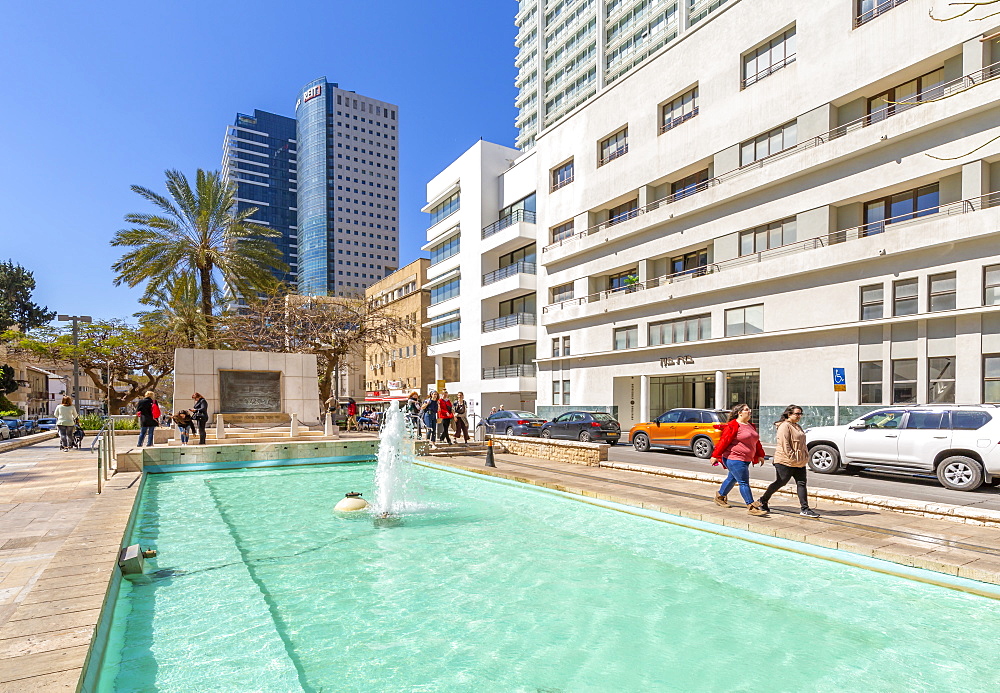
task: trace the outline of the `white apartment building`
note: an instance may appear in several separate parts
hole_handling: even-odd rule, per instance
[[[840,420],[884,404],[1000,402],[1000,145],[1000,20],[934,22],[932,0],[832,0],[825,2],[729,0],[588,101],[537,136],[533,150],[483,185],[497,201],[490,208],[485,193],[477,202],[482,221],[499,218],[508,184],[535,175],[537,291],[536,409],[548,416],[564,408],[613,407],[624,428],[678,406],[727,408],[748,401],[767,423],[788,403],[805,406],[811,425],[833,420],[835,399],[832,368],[846,369],[846,390],[839,393]],[[465,311],[491,300],[466,282],[461,301],[463,342],[468,331]],[[475,194],[463,180],[462,196]]]

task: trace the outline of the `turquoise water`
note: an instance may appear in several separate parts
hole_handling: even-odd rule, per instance
[[[370,517],[344,519],[330,511],[347,490],[371,491],[373,464],[152,475],[146,481],[134,541],[159,549],[148,584],[123,582],[98,688],[102,691],[259,692],[521,691],[533,693],[596,691],[997,691],[999,682],[996,644],[1000,626],[1000,602],[605,509],[549,494],[421,467],[415,470],[424,507],[394,526],[376,526]]]

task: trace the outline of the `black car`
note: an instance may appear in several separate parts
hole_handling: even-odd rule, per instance
[[[544,424],[541,433],[542,437],[578,440],[582,442],[603,441],[615,445],[621,437],[621,429],[619,423],[609,414],[605,412],[572,411],[561,414],[551,421]]]
[[[25,434],[20,420],[12,417],[3,417],[3,420],[9,428],[11,438],[17,438]]]
[[[539,436],[544,420],[532,412],[522,411],[513,411],[502,410],[491,414],[488,418],[481,421],[478,425],[484,427],[486,434],[532,436]]]
[[[23,419],[22,423],[24,435],[29,435],[37,433],[41,430],[37,427],[37,421],[33,419]]]

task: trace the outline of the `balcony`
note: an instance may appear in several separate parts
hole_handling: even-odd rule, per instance
[[[507,278],[512,277],[520,273],[536,275],[536,263],[520,261],[483,275],[482,286],[488,286]]]
[[[875,0],[872,8],[859,14],[855,17],[853,26],[855,29],[873,20],[891,10],[906,2],[908,0]]]
[[[491,320],[487,320],[482,323],[482,334],[479,341],[482,346],[491,346],[510,345],[528,342],[535,342],[537,337],[537,330],[536,326],[537,318],[534,313],[518,313]]]
[[[503,329],[517,325],[530,325],[534,326],[536,323],[536,318],[535,314],[529,313],[517,313],[489,320],[483,321],[482,326],[482,332],[487,333]]]
[[[513,213],[484,228],[482,232],[482,242],[479,250],[481,254],[493,252],[504,253],[520,248],[536,240],[535,222],[536,216],[534,211],[518,210]]]
[[[488,238],[513,225],[521,222],[534,224],[536,219],[536,214],[532,211],[520,209],[506,216],[482,229],[482,239]]]
[[[534,364],[517,364],[513,365],[487,368],[483,368],[483,379],[490,379],[520,377],[534,377],[536,373],[536,368]]]

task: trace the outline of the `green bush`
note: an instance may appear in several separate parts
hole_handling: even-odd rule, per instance
[[[105,425],[106,417],[98,414],[89,414],[80,417],[80,425],[86,430],[99,430]],[[115,419],[114,424],[115,430],[138,430],[139,426],[138,421],[134,416],[126,419]]]

